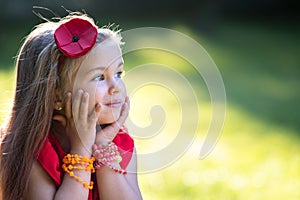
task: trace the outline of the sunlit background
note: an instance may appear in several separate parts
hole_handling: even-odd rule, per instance
[[[197,89],[198,106],[201,116],[195,136],[189,147],[179,158],[169,165],[150,173],[141,173],[138,178],[144,199],[279,199],[300,199],[300,110],[299,106],[300,98],[300,49],[299,6],[291,1],[269,0],[262,1],[254,0],[239,1],[235,0],[224,1],[188,0],[184,2],[175,0],[159,1],[155,0],[142,2],[137,0],[129,1],[75,1],[33,1],[29,3],[21,0],[2,1],[0,22],[0,124],[4,124],[12,102],[14,79],[14,58],[24,38],[40,20],[32,11],[39,12],[49,19],[55,14],[32,6],[40,6],[49,8],[59,16],[64,16],[67,10],[84,10],[98,21],[99,26],[113,23],[119,24],[119,28],[125,31],[134,28],[151,26],[156,27],[163,27],[179,31],[198,41],[206,50],[216,64],[223,78],[227,97],[226,118],[221,136],[212,152],[202,160],[198,156],[212,116],[210,97],[203,80],[195,74],[188,62],[169,53],[149,50],[134,52],[124,56],[127,72],[137,66],[149,63],[158,63],[181,71],[188,76],[189,83]],[[164,120],[164,127],[156,134],[143,138],[137,137],[142,134],[130,129],[131,134],[136,137],[137,152],[155,152],[175,138],[181,122],[180,115],[182,106],[189,107],[189,99],[179,102],[175,94],[157,85],[140,87],[138,93],[132,93],[130,119],[140,127],[147,126],[154,121]],[[173,81],[169,88],[182,88],[180,82]],[[156,76],[140,69],[140,76]],[[158,104],[162,109],[151,112],[151,108]],[[125,74],[125,80],[129,86],[133,80],[127,79]],[[191,119],[189,126],[196,126]]]

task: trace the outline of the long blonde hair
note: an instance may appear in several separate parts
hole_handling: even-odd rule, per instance
[[[54,32],[56,28],[67,20],[76,17],[84,18],[94,24],[92,19],[87,16],[80,13],[72,13],[57,22],[48,21],[37,26],[27,37],[19,51],[16,64],[16,84],[13,106],[11,112],[10,119],[2,131],[1,135],[3,139],[1,144],[0,173],[1,198],[7,200],[22,199],[27,188],[29,178],[33,162],[36,158],[46,139],[51,126],[55,101],[55,91],[65,92],[67,85],[72,83],[81,63],[85,56],[75,59],[65,58],[63,63],[58,67],[59,61],[63,55],[56,46],[54,39]],[[98,44],[106,38],[113,38],[121,44],[121,38],[118,32],[107,29],[100,29],[96,43]]]

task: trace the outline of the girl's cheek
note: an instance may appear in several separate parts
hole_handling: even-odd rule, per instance
[[[127,96],[127,91],[126,86],[123,80],[122,79],[121,86],[121,91],[124,96]]]
[[[94,94],[94,102],[97,103],[101,103],[101,101],[103,98],[103,97],[105,94],[104,88],[98,87],[97,87]]]

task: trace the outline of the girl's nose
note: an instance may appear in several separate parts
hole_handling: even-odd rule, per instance
[[[119,92],[119,85],[118,81],[113,79],[113,80],[110,81],[109,86],[108,92],[111,96],[112,95]]]

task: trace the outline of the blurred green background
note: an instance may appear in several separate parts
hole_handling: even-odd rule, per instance
[[[218,67],[223,78],[226,89],[227,99],[226,118],[222,134],[213,152],[204,159],[199,159],[199,153],[210,118],[210,108],[209,95],[204,89],[201,110],[201,126],[194,142],[187,152],[172,165],[153,173],[139,175],[140,186],[145,199],[284,199],[300,199],[300,110],[299,106],[300,98],[300,47],[299,8],[296,2],[290,1],[269,0],[259,1],[239,1],[235,0],[225,1],[176,1],[117,1],[63,1],[30,1],[12,0],[2,2],[0,44],[0,124],[4,123],[9,111],[12,101],[14,78],[14,58],[25,36],[29,33],[33,26],[42,21],[32,13],[32,6],[43,6],[51,9],[60,16],[64,16],[66,12],[61,6],[71,10],[84,10],[98,21],[101,26],[110,23],[119,24],[122,30],[148,26],[163,27],[173,29],[184,33],[196,40],[205,48]],[[132,68],[141,61],[146,63],[155,60],[165,64],[170,63],[170,56],[160,53],[142,52],[135,55],[125,57],[126,67]],[[143,141],[136,140],[137,151],[144,151]],[[47,17],[53,17],[51,13],[41,9],[34,9]],[[191,85],[203,84],[202,80],[192,79]],[[131,107],[139,106],[136,101]]]

